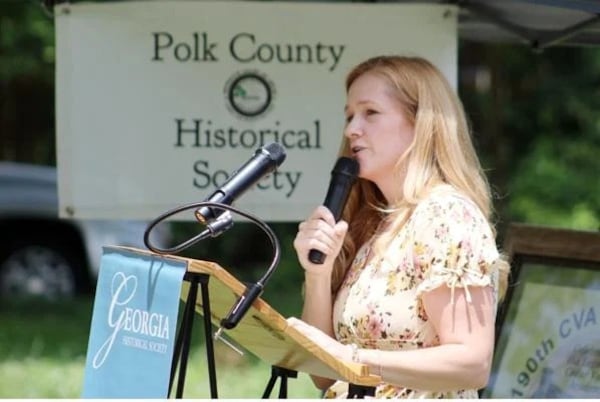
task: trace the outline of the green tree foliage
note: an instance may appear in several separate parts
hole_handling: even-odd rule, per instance
[[[55,164],[54,127],[54,27],[51,18],[41,6],[41,2],[21,0],[3,0],[0,4],[0,159],[49,164]]]
[[[578,229],[598,230],[600,222],[600,118],[597,112],[600,107],[600,52],[598,48],[552,48],[538,54],[525,47],[473,44],[463,44],[460,55],[462,75],[461,94],[473,123],[474,134],[490,178],[498,195],[497,204],[502,222],[515,221]]]
[[[0,81],[5,82],[10,81],[20,76],[28,76],[53,82],[54,78],[54,28],[50,15],[45,12],[39,1],[13,0],[3,0],[0,9]]]
[[[528,174],[515,174],[511,181],[513,193],[510,205],[510,213],[518,220],[526,220],[551,226],[577,228],[594,230],[600,226],[600,179],[598,175],[600,171],[600,150],[597,144],[560,138],[556,139],[541,137],[536,139],[532,150],[519,164],[520,170]]]

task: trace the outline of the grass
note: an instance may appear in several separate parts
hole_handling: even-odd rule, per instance
[[[0,301],[0,378],[0,398],[79,398],[81,394],[89,330],[94,298],[88,297],[65,302],[51,303],[40,301]],[[219,398],[261,398],[271,374],[271,367],[248,353],[240,356],[218,341],[215,347],[218,393]],[[196,324],[187,373],[183,398],[210,398],[210,392],[204,345],[201,338],[202,327]],[[288,379],[288,398],[319,398],[319,393],[313,386],[307,374],[299,373],[298,378]],[[271,393],[272,398],[278,397],[279,381]]]

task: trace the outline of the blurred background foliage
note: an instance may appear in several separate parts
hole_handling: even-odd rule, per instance
[[[489,177],[498,197],[496,202],[501,228],[510,222],[521,222],[575,229],[599,230],[600,221],[600,159],[600,84],[600,53],[598,48],[550,48],[539,54],[523,46],[489,45],[461,43],[459,57],[460,71],[459,91],[472,122],[475,138],[484,166],[488,169]]]
[[[56,161],[55,141],[54,68],[55,43],[53,21],[38,2],[26,0],[14,1],[0,1],[0,160],[9,160],[54,165]]]

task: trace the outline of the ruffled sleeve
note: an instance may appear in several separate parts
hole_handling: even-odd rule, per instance
[[[499,256],[491,229],[487,221],[475,204],[461,196],[445,195],[428,201],[414,212],[420,215],[415,218],[413,252],[415,269],[422,280],[417,286],[417,296],[446,284],[451,290],[451,302],[454,303],[454,295],[456,287],[465,289],[466,300],[471,303],[470,286],[493,286],[497,292],[497,273],[492,271],[491,266]]]

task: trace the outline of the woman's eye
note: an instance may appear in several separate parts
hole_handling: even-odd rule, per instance
[[[348,123],[352,120],[353,116],[354,115],[349,115],[345,117],[345,122]]]
[[[366,115],[373,115],[379,113],[376,110],[372,109],[367,109],[366,111]]]

